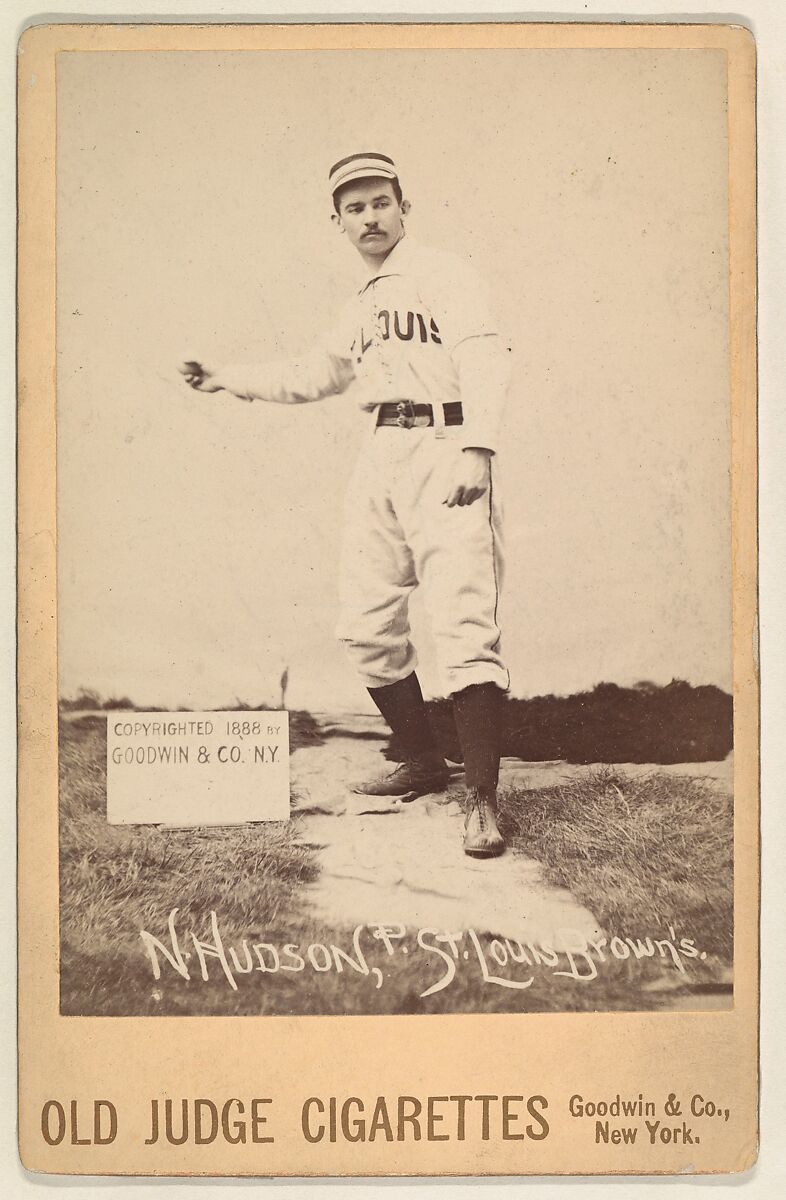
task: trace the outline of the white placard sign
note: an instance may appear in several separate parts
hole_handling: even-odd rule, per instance
[[[107,820],[113,824],[220,825],[256,821],[287,821],[290,812],[289,715],[286,711],[241,711],[209,712],[110,712],[107,722]]]

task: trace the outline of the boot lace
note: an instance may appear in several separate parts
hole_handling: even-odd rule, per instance
[[[487,822],[487,813],[485,797],[479,791],[473,790],[468,793],[468,803],[467,816],[469,817],[473,809],[477,809],[480,831],[485,833]]]
[[[402,774],[433,774],[436,768],[425,762],[420,757],[412,756],[399,763],[391,773],[391,778],[395,777]]]

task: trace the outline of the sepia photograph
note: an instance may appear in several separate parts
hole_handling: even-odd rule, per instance
[[[59,761],[60,1013],[71,1016],[305,1015],[714,1010],[733,1006],[733,790],[731,438],[726,54],[718,49],[466,49],[60,53],[57,65],[57,478]]]
[[[755,41],[737,25],[590,23],[188,24],[38,24],[19,43],[18,507],[19,1149],[24,1169],[58,1174],[247,1177],[620,1175],[748,1171],[758,1156],[758,784]]]

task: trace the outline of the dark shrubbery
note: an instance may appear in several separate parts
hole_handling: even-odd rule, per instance
[[[723,760],[733,747],[733,697],[713,685],[694,687],[679,679],[662,688],[648,684],[628,689],[603,682],[590,691],[564,697],[550,695],[524,699],[508,699],[504,706],[503,755],[534,761],[558,759],[574,763],[673,763]],[[450,759],[460,762],[460,753],[450,700],[429,701],[429,717],[441,750]],[[401,751],[392,737],[387,757],[395,760]]]

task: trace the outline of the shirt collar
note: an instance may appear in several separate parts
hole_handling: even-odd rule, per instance
[[[395,245],[381,265],[369,268],[365,280],[359,289],[359,294],[365,291],[367,287],[377,279],[402,273],[409,269],[417,252],[418,244],[413,238],[404,234]]]

